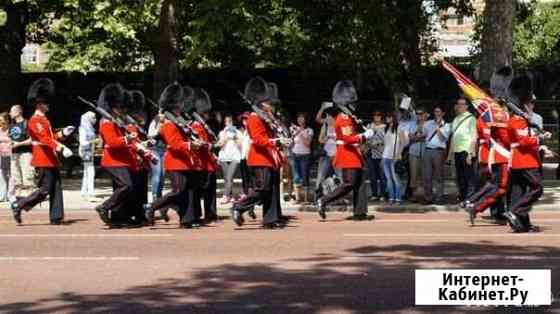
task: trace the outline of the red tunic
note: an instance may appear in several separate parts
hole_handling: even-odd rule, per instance
[[[53,132],[49,121],[43,114],[36,113],[28,120],[28,131],[33,143],[32,148],[32,156],[31,165],[35,167],[54,168],[58,167],[58,161],[56,155],[56,149],[59,144]]]
[[[539,140],[537,136],[533,135],[526,120],[519,116],[515,115],[509,120],[508,129],[511,143],[512,155],[511,169],[531,169],[540,167],[540,162],[538,152],[539,144]]]
[[[187,171],[198,170],[193,157],[194,157],[188,137],[173,123],[167,120],[161,125],[160,132],[161,139],[166,143],[166,151],[164,157],[164,169],[167,171]]]
[[[489,144],[491,136],[491,132],[490,128],[481,116],[477,119],[476,128],[477,128],[478,140],[479,149],[478,154],[478,159],[480,164],[487,164],[489,155]]]
[[[210,146],[204,146],[196,150],[196,154],[199,160],[200,164],[200,170],[209,172],[213,172],[217,171],[217,161],[214,155],[211,150]],[[200,140],[205,142],[210,143],[210,137],[208,133],[202,124],[198,122],[194,122],[191,126],[194,131],[198,135]]]
[[[270,167],[275,169],[279,169],[285,161],[281,151],[270,141],[273,137],[273,133],[262,119],[255,113],[251,113],[247,120],[247,130],[252,142],[249,150],[247,164],[250,166]]]
[[[136,149],[134,145],[130,145],[130,148],[131,152],[136,159],[136,163],[134,167],[133,171],[147,170],[151,169],[150,162],[150,160],[141,156],[137,154]],[[137,137],[133,141],[131,144],[134,143],[139,143],[145,140],[139,131],[140,131],[138,126],[129,124],[128,126],[127,124],[127,131],[132,134],[135,133]]]
[[[131,145],[126,141],[125,132],[116,125],[118,124],[103,118],[100,122],[100,135],[104,143],[104,151],[100,166],[109,168],[112,167],[126,167],[131,170],[137,169],[136,160],[136,153],[131,149]]]
[[[359,149],[359,145],[362,139],[360,135],[358,134],[352,118],[345,114],[341,113],[336,116],[335,127],[337,148],[333,164],[335,168],[350,169],[363,168],[364,162],[363,157]]]
[[[501,164],[510,162],[510,143],[509,132],[507,127],[491,127],[491,137],[493,141],[491,151],[489,154],[493,156],[493,164]]]

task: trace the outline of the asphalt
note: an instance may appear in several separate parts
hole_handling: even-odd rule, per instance
[[[262,230],[258,219],[238,228],[227,218],[210,226],[190,230],[178,229],[176,216],[168,223],[159,222],[156,226],[137,229],[106,229],[92,210],[74,208],[67,213],[68,225],[50,227],[46,209],[24,213],[24,226],[15,226],[8,211],[0,212],[0,313],[467,313],[560,313],[560,306],[557,302],[550,307],[529,308],[479,307],[418,307],[414,305],[414,270],[422,268],[552,268],[552,294],[560,298],[560,212],[545,210],[535,211],[533,220],[544,232],[532,234],[511,234],[507,226],[493,225],[490,220],[480,218],[474,227],[469,226],[464,212],[427,211],[414,213],[371,211],[375,219],[363,222],[348,221],[344,212],[329,213],[327,221],[321,221],[315,213],[286,210],[292,218],[287,228],[280,230]]]

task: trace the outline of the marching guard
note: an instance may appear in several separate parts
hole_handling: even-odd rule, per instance
[[[35,112],[28,122],[28,131],[32,141],[32,155],[31,166],[35,167],[39,178],[38,185],[38,189],[26,197],[16,199],[16,201],[11,203],[11,207],[14,219],[18,224],[22,224],[21,211],[23,210],[28,211],[41,202],[49,197],[49,209],[50,225],[62,225],[64,221],[64,206],[60,172],[58,166],[57,152],[60,152],[64,158],[68,158],[73,155],[72,151],[59,141],[73,133],[76,127],[68,126],[59,132],[53,132],[50,122],[46,115],[50,108],[50,106],[55,94],[55,86],[52,80],[45,78],[40,78],[32,84],[28,91],[27,98],[27,104],[35,106]]]
[[[247,129],[251,142],[247,162],[253,176],[252,181],[253,186],[246,197],[235,203],[232,208],[232,219],[238,226],[242,226],[244,222],[243,213],[250,210],[256,205],[262,203],[263,211],[262,226],[266,229],[276,229],[286,227],[281,217],[280,192],[280,169],[285,162],[285,158],[281,151],[281,146],[288,144],[289,139],[281,137],[275,130],[279,125],[275,125],[274,110],[273,104],[277,102],[266,81],[259,77],[254,77],[245,85],[244,98],[253,106],[253,111],[247,119]]]
[[[357,122],[353,117],[353,107],[358,99],[356,89],[351,81],[338,81],[333,90],[332,97],[338,112],[336,116],[335,127],[337,149],[333,163],[335,168],[342,168],[342,182],[335,190],[328,194],[323,196],[317,200],[318,212],[322,219],[326,219],[326,206],[331,203],[343,197],[353,191],[353,220],[367,220],[368,203],[367,190],[360,187],[364,184],[363,176],[364,160],[359,145],[373,137],[373,130],[368,129],[363,133],[359,134],[357,131]]]

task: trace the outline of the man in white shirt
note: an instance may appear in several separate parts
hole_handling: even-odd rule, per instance
[[[424,133],[426,137],[425,142],[425,149],[422,162],[423,162],[424,201],[423,205],[429,205],[433,203],[441,204],[443,200],[444,190],[444,166],[446,158],[446,151],[450,130],[449,124],[445,122],[444,117],[445,113],[441,107],[436,106],[433,111],[434,115],[434,119],[427,122],[424,126]],[[433,195],[433,184],[434,180],[436,184],[436,189],[435,198]]]

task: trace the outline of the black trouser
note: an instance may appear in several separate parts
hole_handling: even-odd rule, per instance
[[[539,168],[534,168],[532,169],[511,169],[511,191],[510,196],[511,198],[509,202],[511,212],[519,216],[526,226],[528,226],[528,215],[532,205],[543,195],[542,179]]]
[[[134,201],[135,194],[134,191],[134,185],[131,173],[129,169],[125,167],[106,167],[105,169],[110,176],[113,184],[113,193],[101,206],[105,209],[111,212],[111,216],[112,216],[122,218],[125,213],[122,211],[126,211],[129,203]]]
[[[216,195],[217,183],[217,179],[216,172],[205,171],[200,173],[200,177],[201,181],[199,186],[200,190],[199,194],[202,199],[204,208],[204,218],[208,219],[213,218],[217,216],[217,200]]]
[[[64,218],[64,207],[60,173],[58,168],[37,167],[38,177],[38,189],[26,197],[18,200],[17,203],[18,207],[26,210],[30,210],[39,203],[43,201],[49,196],[49,214],[51,222],[59,221]]]
[[[251,186],[251,181],[250,170],[247,164],[247,160],[245,159],[241,159],[240,166],[240,170],[242,181],[243,194],[247,195]]]
[[[140,170],[140,171],[132,173],[133,184],[134,196],[134,202],[131,202],[131,205],[129,213],[130,216],[135,216],[139,220],[145,220],[144,214],[143,205],[148,203],[148,171],[144,169]]]
[[[242,213],[251,209],[257,204],[262,202],[263,210],[263,224],[279,222],[281,213],[280,194],[280,175],[279,170],[268,167],[250,167],[253,175],[252,183],[253,187],[248,193],[246,198],[234,204],[233,210],[236,210]]]
[[[159,199],[152,203],[153,210],[162,210],[171,207],[175,207],[181,219],[181,223],[192,223],[197,220],[196,213],[196,207],[194,203],[196,190],[199,183],[196,179],[196,175],[192,172],[188,171],[168,171],[171,181],[171,185],[172,191],[164,195]]]
[[[454,157],[456,173],[457,181],[459,196],[459,200],[462,201],[466,200],[472,192],[472,181],[474,176],[472,162],[470,166],[467,162],[468,154],[467,152],[461,152],[459,153],[454,153]]]
[[[323,204],[328,204],[337,200],[343,197],[353,191],[353,209],[354,215],[360,215],[367,214],[368,209],[367,198],[367,187],[363,179],[363,169],[342,169],[342,184],[336,188],[333,192],[322,197]]]

